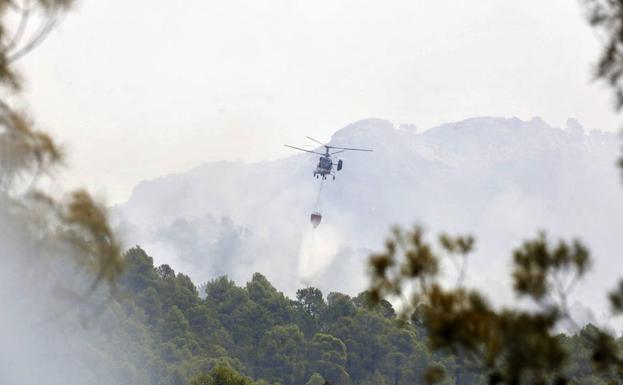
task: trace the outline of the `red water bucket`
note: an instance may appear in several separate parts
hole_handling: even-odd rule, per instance
[[[318,212],[313,212],[311,215],[310,220],[314,228],[315,228],[320,224],[322,217],[322,215]]]

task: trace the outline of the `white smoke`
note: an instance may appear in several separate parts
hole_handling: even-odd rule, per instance
[[[81,267],[79,256],[71,244],[56,235],[49,223],[44,210],[39,210],[36,206],[25,209],[15,200],[10,199],[0,191],[0,258],[2,265],[0,272],[0,306],[2,312],[0,326],[0,384],[5,385],[100,385],[124,383],[115,364],[121,361],[112,357],[120,357],[131,366],[132,357],[124,355],[123,349],[117,350],[112,345],[114,340],[131,342],[131,336],[121,334],[121,312],[116,312],[105,283],[94,285],[95,275]],[[104,325],[110,333],[102,332]]]
[[[299,264],[298,269],[300,282],[307,286],[316,284],[318,279],[332,263],[340,247],[340,239],[338,229],[330,225],[324,225],[321,223],[315,230],[311,225],[304,231],[299,256]]]

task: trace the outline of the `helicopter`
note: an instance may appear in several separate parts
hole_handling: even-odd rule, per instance
[[[325,153],[305,149],[289,145],[284,145],[284,146],[302,151],[320,155],[319,161],[313,173],[314,178],[321,178],[325,180],[327,176],[332,176],[333,180],[335,179],[334,165],[337,172],[343,168],[343,162],[340,158],[336,163],[332,158],[333,155],[347,151],[361,151],[370,152],[374,151],[370,149],[350,148],[331,146],[323,143],[313,138],[306,136],[309,139],[319,144],[325,148]],[[339,151],[330,152],[333,150],[337,150]]]

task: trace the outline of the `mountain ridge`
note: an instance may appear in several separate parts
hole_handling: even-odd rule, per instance
[[[381,247],[391,225],[425,224],[432,234],[441,231],[471,233],[477,236],[479,248],[472,265],[486,273],[474,281],[506,274],[511,249],[541,229],[547,229],[555,236],[582,236],[602,258],[596,269],[598,275],[607,272],[607,263],[615,260],[614,249],[623,246],[611,230],[623,226],[621,218],[611,215],[604,221],[588,222],[590,218],[623,211],[623,195],[614,163],[618,153],[619,142],[616,134],[585,129],[571,118],[565,128],[552,127],[538,117],[526,121],[516,118],[479,117],[440,125],[422,132],[398,127],[386,120],[376,118],[357,121],[332,134],[330,145],[374,148],[374,153],[343,153],[344,167],[335,181],[326,181],[320,203],[324,218],[316,234],[322,247],[310,244],[309,214],[315,207],[319,182],[311,177],[318,156],[303,153],[276,160],[251,163],[236,161],[206,162],[190,170],[139,183],[126,203],[116,206],[113,211],[120,230],[126,237],[148,249],[160,263],[168,263],[200,282],[224,273],[240,282],[256,271],[264,273],[284,291],[291,292],[302,280],[319,285],[325,290],[358,291],[365,285],[365,260],[370,252]],[[323,268],[313,269],[311,276],[301,269],[310,247]],[[510,300],[509,294],[502,294],[502,300]],[[493,283],[501,286],[505,278]]]
[[[410,130],[400,129],[404,124],[397,126],[388,120],[380,118],[367,118],[356,121],[342,128],[337,130],[332,134],[331,139],[327,144],[334,144],[335,140],[339,141],[343,140],[342,136],[346,134],[350,130],[360,131],[366,127],[383,128],[386,132],[394,131],[398,133],[404,132],[410,134],[416,135],[431,136],[438,133],[442,130],[455,130],[463,127],[472,128],[473,123],[490,126],[490,123],[520,123],[520,128],[524,127],[528,124],[535,122],[540,126],[565,133],[569,128],[569,121],[572,121],[579,125],[582,136],[589,138],[593,136],[601,138],[606,137],[614,138],[616,134],[595,129],[587,131],[573,118],[568,119],[567,127],[561,128],[548,125],[542,118],[536,116],[529,120],[523,120],[516,117],[506,118],[490,116],[480,116],[466,119],[459,121],[437,125],[421,132]],[[286,157],[273,160],[266,160],[254,162],[248,162],[240,160],[225,160],[205,161],[196,166],[184,171],[175,172],[151,179],[140,181],[134,188],[127,201],[132,200],[133,195],[145,185],[154,182],[193,172],[204,167],[214,165],[230,166],[235,165],[255,165],[268,164],[305,154],[295,154]],[[128,201],[115,205],[115,207],[124,205]],[[499,128],[498,125],[493,128]]]

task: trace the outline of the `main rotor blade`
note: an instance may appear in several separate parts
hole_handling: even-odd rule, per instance
[[[333,155],[347,151],[345,150],[341,150],[339,151],[333,152],[328,155]]]
[[[288,145],[285,145],[283,146],[295,149],[302,151],[316,154],[321,155],[325,155],[325,154],[317,152],[304,149]]]
[[[362,151],[371,152],[374,150],[370,149],[366,149],[352,148],[347,148],[330,146],[326,146],[326,147],[334,149],[338,149],[346,151]]]
[[[321,144],[319,145],[325,146],[325,144],[315,139],[308,136],[305,136],[309,139],[315,142]]]

